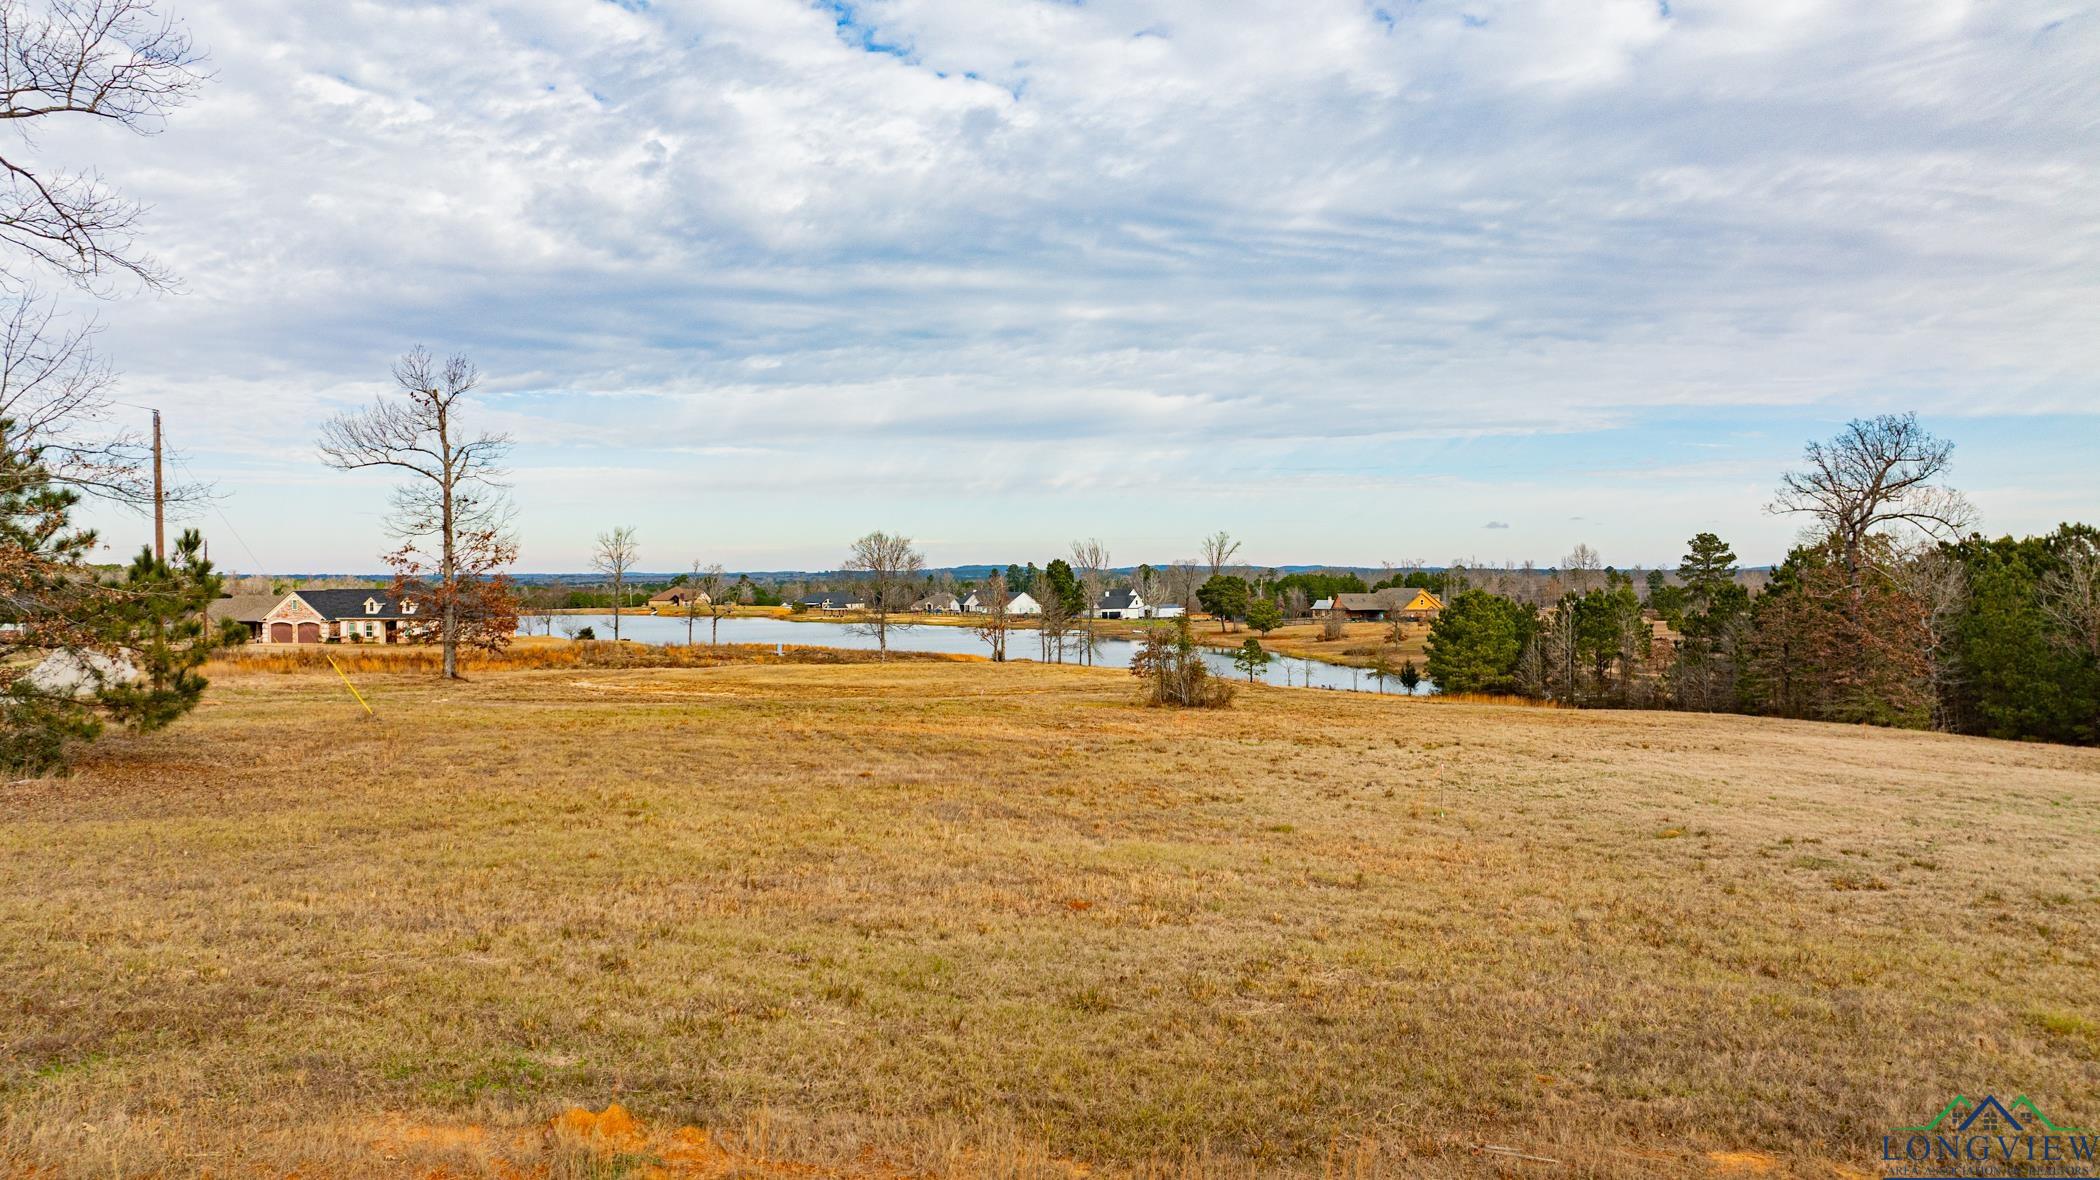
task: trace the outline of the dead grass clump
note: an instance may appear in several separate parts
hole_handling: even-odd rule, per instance
[[[1557,709],[1568,708],[1563,703],[1553,700],[1512,695],[1483,693],[1438,693],[1430,696],[1414,699],[1446,704],[1510,706],[1545,709]]]

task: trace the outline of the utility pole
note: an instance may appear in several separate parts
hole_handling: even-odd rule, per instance
[[[154,506],[154,551],[156,560],[165,560],[164,497],[164,489],[162,463],[162,428],[160,412],[155,408],[152,412],[153,488]]]

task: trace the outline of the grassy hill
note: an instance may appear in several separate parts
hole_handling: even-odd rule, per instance
[[[2060,1124],[2100,1125],[2100,752],[1729,717],[1512,708],[1288,690],[1246,690],[1230,712],[1144,710],[1118,671],[931,663],[487,672],[465,686],[406,676],[365,678],[379,718],[367,723],[330,672],[230,673],[174,732],[105,742],[74,777],[0,786],[0,1165],[11,1174],[592,1175],[1047,1175],[1308,1173],[1442,1175],[1876,1174],[1882,1134],[1928,1117],[1955,1093],[2031,1094]]]

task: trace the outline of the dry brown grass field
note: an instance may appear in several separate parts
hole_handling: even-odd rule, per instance
[[[1878,1173],[1880,1135],[1928,1116],[1955,1093],[2027,1093],[2061,1123],[2100,1126],[2100,751],[1726,717],[1533,709],[1275,689],[1247,689],[1227,712],[1143,709],[1125,673],[922,660],[918,663],[490,670],[461,685],[396,671],[358,674],[378,716],[367,722],[329,669],[222,668],[204,706],[169,732],[105,740],[68,776],[0,788],[0,1174],[51,1177],[1117,1176],[1848,1176]]]

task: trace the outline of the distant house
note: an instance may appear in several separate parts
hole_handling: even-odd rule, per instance
[[[1148,605],[1144,610],[1145,617],[1154,618],[1174,618],[1183,617],[1186,613],[1184,605],[1178,602],[1163,602]]]
[[[214,622],[229,619],[244,625],[249,643],[259,641],[263,635],[265,621],[271,610],[283,600],[284,596],[272,594],[223,596],[208,604],[207,617]]]
[[[1442,601],[1425,589],[1393,587],[1370,593],[1343,593],[1316,602],[1312,609],[1316,616],[1340,615],[1352,621],[1383,621],[1398,619],[1413,622],[1433,621],[1442,609]]]
[[[937,593],[926,596],[911,605],[914,612],[927,613],[957,613],[963,609],[960,601],[953,593]]]
[[[834,612],[853,611],[865,609],[866,605],[864,598],[858,593],[838,591],[828,591],[805,596],[797,601],[799,605],[807,609]]]
[[[1096,602],[1095,616],[1102,619],[1145,618],[1146,603],[1134,588],[1104,590]]]
[[[258,642],[269,644],[334,642],[401,643],[426,637],[432,621],[416,619],[417,604],[412,600],[398,599],[385,590],[332,589],[294,591],[265,614]]]
[[[1432,622],[1439,616],[1444,605],[1439,598],[1426,589],[1415,588],[1410,591],[1405,588],[1395,588],[1398,605],[1394,612],[1401,619],[1412,622]]]
[[[689,604],[698,605],[708,605],[711,601],[710,595],[696,588],[684,585],[671,587],[648,598],[648,605],[653,609],[659,606],[666,606],[682,608]]]
[[[1042,612],[1041,604],[1026,592],[1009,595],[1006,605],[1006,614],[1011,615],[1039,616]],[[989,604],[985,595],[978,591],[972,591],[960,601],[959,608],[963,613],[987,613]]]

